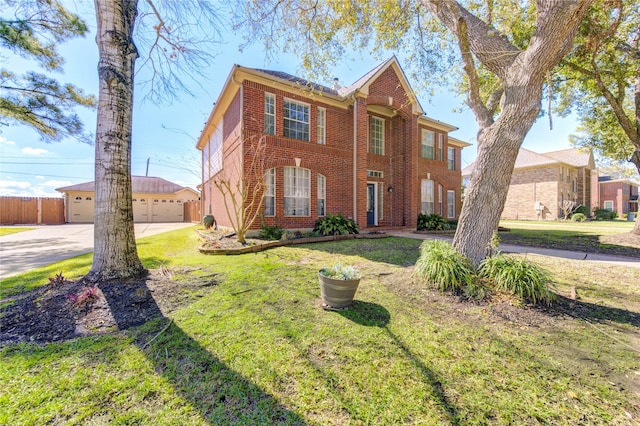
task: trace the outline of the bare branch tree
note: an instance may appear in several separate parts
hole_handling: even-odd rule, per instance
[[[222,193],[225,209],[228,217],[239,242],[244,244],[246,240],[246,234],[261,212],[264,198],[265,182],[264,172],[266,140],[264,136],[260,138],[252,137],[244,141],[245,151],[243,157],[246,161],[242,161],[224,169],[214,181],[214,185]]]

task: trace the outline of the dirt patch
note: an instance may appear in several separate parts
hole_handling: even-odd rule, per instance
[[[32,342],[43,343],[67,340],[78,337],[126,329],[169,314],[181,306],[189,303],[207,293],[217,282],[215,274],[192,274],[185,270],[169,270],[162,268],[149,271],[145,276],[135,279],[120,280],[104,282],[94,285],[86,283],[82,280],[75,282],[52,283],[34,290],[9,297],[0,301],[0,345],[21,342]],[[179,280],[175,279],[175,275],[181,275]]]

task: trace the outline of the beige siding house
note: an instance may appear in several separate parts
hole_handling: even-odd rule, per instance
[[[562,205],[566,200],[571,201],[578,205],[583,205],[591,209],[592,205],[592,194],[597,191],[597,173],[592,153],[573,149],[549,152],[541,154],[521,148],[518,155],[511,180],[507,197],[501,217],[505,219],[536,220],[554,220],[562,217]],[[474,170],[475,162],[462,170],[463,182],[465,186]]]
[[[134,217],[134,222],[148,223],[153,222],[184,222],[184,203],[188,201],[195,201],[199,199],[199,193],[191,188],[181,186],[158,177],[152,177],[132,176],[132,198]],[[93,181],[55,189],[64,194],[65,202],[65,215],[67,223],[94,223],[94,196],[95,186]]]

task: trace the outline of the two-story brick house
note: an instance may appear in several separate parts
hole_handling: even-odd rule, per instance
[[[540,154],[521,147],[515,163],[504,208],[501,217],[505,219],[536,220],[553,220],[563,217],[562,206],[565,201],[569,201],[591,208],[592,194],[597,193],[597,172],[592,153],[581,151],[577,149],[568,149]],[[467,182],[474,169],[474,163],[464,168],[462,172],[463,180]]]
[[[460,208],[460,156],[462,148],[470,144],[447,136],[456,127],[425,116],[396,58],[392,57],[369,72],[349,87],[325,87],[282,72],[255,69],[234,65],[197,143],[197,148],[202,151],[203,183],[203,212],[214,215],[219,225],[230,226],[221,193],[212,182],[222,179],[246,183],[248,188],[256,188],[249,182],[264,178],[264,187],[257,189],[264,201],[261,214],[266,225],[278,225],[288,229],[310,229],[319,217],[332,213],[354,218],[361,228],[380,226],[415,226],[419,212],[438,213],[453,219],[458,217]],[[253,229],[260,227],[260,221],[255,221]]]
[[[616,212],[620,216],[624,215],[630,212],[638,212],[638,184],[626,179],[615,179],[610,176],[601,176],[598,180],[598,194],[597,198],[598,202],[593,204],[597,207]]]

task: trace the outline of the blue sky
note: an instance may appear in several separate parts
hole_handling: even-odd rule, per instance
[[[145,176],[149,160],[148,176],[160,177],[185,186],[195,187],[200,181],[200,153],[195,148],[195,143],[232,67],[235,63],[249,67],[273,69],[300,76],[298,59],[290,55],[278,55],[269,62],[260,46],[253,46],[241,52],[238,47],[242,40],[229,31],[222,34],[225,42],[203,77],[199,79],[200,87],[192,87],[195,96],[184,94],[170,105],[157,105],[143,101],[143,92],[139,89],[135,95],[132,153],[132,174]],[[23,196],[61,197],[55,188],[94,180],[94,147],[71,139],[56,143],[41,142],[37,133],[27,127],[14,124],[0,128],[0,195]],[[97,48],[94,41],[95,19],[92,13],[93,2],[78,1],[69,8],[83,15],[93,33],[84,39],[73,40],[59,47],[65,60],[64,73],[55,76],[61,82],[70,82],[97,96]],[[449,123],[460,128],[452,136],[475,145],[477,125],[470,111],[457,112],[464,103],[443,88],[441,92],[430,98],[418,92],[418,98],[428,117]],[[564,119],[554,116],[554,128],[550,131],[547,117],[539,119],[525,140],[523,147],[539,152],[570,148],[569,135],[576,131],[577,122],[571,117]],[[385,58],[376,58],[366,53],[356,53],[344,58],[332,74],[344,85],[351,84],[394,52],[390,52]],[[4,65],[18,72],[34,68],[35,64],[11,56]],[[78,109],[87,131],[95,132],[96,111]],[[463,149],[462,162],[463,167],[474,161],[476,154],[475,146]],[[418,82],[409,80],[416,90],[419,86]],[[330,81],[317,81],[330,87]],[[399,60],[402,65],[402,54],[397,54]]]

